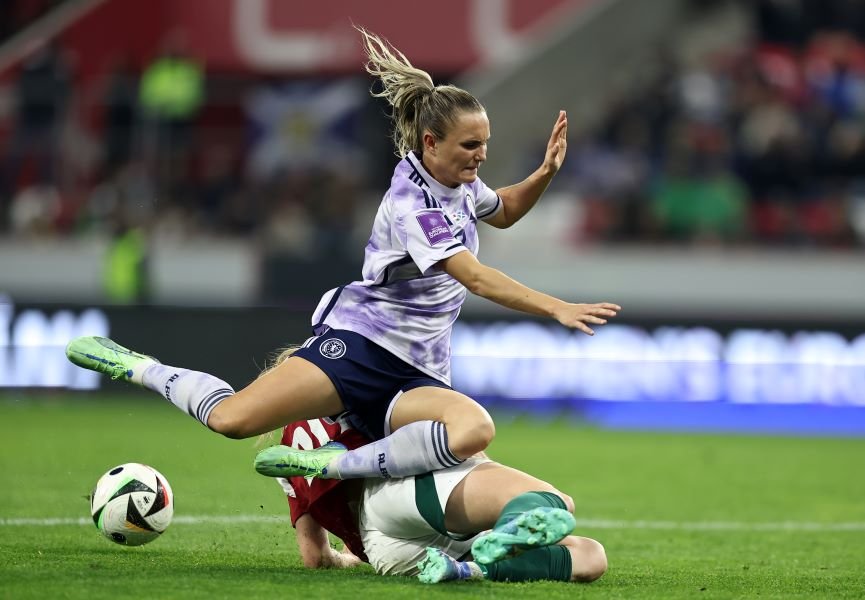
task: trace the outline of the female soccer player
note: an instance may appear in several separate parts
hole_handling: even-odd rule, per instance
[[[562,164],[566,151],[567,118],[563,110],[554,124],[542,165],[522,182],[493,191],[476,176],[485,158],[490,129],[484,108],[472,94],[451,85],[435,86],[429,74],[412,66],[403,54],[376,36],[360,28],[368,63],[366,68],[382,85],[373,95],[385,98],[393,108],[394,139],[400,159],[379,209],[365,253],[363,279],[326,292],[312,318],[314,334],[295,355],[239,392],[213,375],[165,365],[104,338],[79,338],[68,344],[67,355],[74,364],[151,388],[216,432],[232,438],[247,438],[282,427],[284,423],[352,411],[355,425],[376,442],[352,451],[331,447],[312,453],[299,453],[280,445],[256,458],[260,473],[289,476],[296,473],[341,478],[368,477],[402,477],[452,466],[485,449],[494,436],[494,424],[483,407],[450,387],[450,331],[468,291],[527,314],[546,316],[591,335],[590,325],[603,324],[621,308],[613,303],[574,304],[534,291],[476,260],[478,219],[498,228],[510,227],[532,208]]]
[[[303,564],[310,568],[347,568],[368,561],[380,575],[418,576],[422,582],[431,583],[465,579],[484,579],[513,582],[547,580],[590,582],[602,576],[608,566],[603,546],[593,539],[570,535],[574,525],[572,498],[526,473],[475,456],[459,465],[420,476],[389,480],[371,479],[344,481],[329,479],[306,479],[300,476],[278,480],[286,494]],[[312,448],[332,440],[353,448],[366,442],[344,413],[335,419],[317,419],[290,424],[284,428],[282,443],[301,448]],[[327,531],[340,538],[346,544],[342,552],[330,547]]]
[[[510,582],[546,580],[591,582],[605,573],[607,564],[604,546],[591,538],[569,535],[574,527],[574,501],[544,481],[477,455],[455,466],[412,477],[385,480],[378,478],[339,480],[295,476],[277,479],[286,495],[303,565],[310,568],[348,568],[368,561],[380,575],[415,575],[425,584],[467,579],[485,579]],[[366,444],[368,439],[351,425],[349,412],[330,418],[311,419],[288,424],[282,431],[282,444],[299,449],[314,449],[335,442],[353,450]],[[328,531],[344,542],[343,551],[334,550],[328,539]],[[289,348],[279,356],[271,370],[293,353]]]

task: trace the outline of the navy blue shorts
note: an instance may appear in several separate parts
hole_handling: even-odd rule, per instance
[[[375,441],[385,436],[385,426],[391,403],[398,394],[415,388],[427,386],[453,389],[444,383],[431,377],[359,334],[346,330],[331,329],[307,341],[294,355],[308,360],[320,368],[332,381],[346,409],[352,413],[350,420],[357,429]]]

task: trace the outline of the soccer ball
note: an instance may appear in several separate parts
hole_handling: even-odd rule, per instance
[[[99,479],[91,496],[91,515],[98,530],[107,538],[119,544],[133,546],[145,544],[157,538],[170,524],[174,510],[172,491],[165,477],[155,469],[146,465],[137,463],[125,463],[112,468]]]

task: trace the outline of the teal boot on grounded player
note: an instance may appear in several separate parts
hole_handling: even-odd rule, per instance
[[[74,339],[66,346],[66,356],[75,365],[107,375],[116,380],[119,379],[142,385],[142,377],[147,368],[160,362],[154,358],[138,353],[121,346],[108,338],[96,336],[87,336]]]
[[[267,448],[259,452],[254,461],[255,470],[260,474],[272,477],[291,477],[295,476],[314,477],[328,477],[327,467],[331,460],[347,451],[346,447],[342,444],[332,441],[320,447],[310,450],[302,450],[283,445],[278,445]]]
[[[530,549],[555,544],[573,531],[576,523],[574,517],[567,510],[541,506],[520,514],[513,519],[495,528],[489,533],[478,538],[472,543],[472,555],[479,564],[488,564],[514,556],[520,552]]]
[[[417,563],[418,572],[418,579],[423,583],[433,584],[449,581],[465,580],[484,577],[479,570],[475,573],[469,563],[458,561],[437,548],[426,548],[426,556]]]

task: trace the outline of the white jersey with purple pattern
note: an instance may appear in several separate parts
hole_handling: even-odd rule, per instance
[[[414,153],[409,153],[396,167],[391,182],[377,213],[366,249],[362,273],[364,279],[329,291],[322,298],[311,321],[317,333],[325,328],[346,329],[362,335],[423,372],[450,385],[450,348],[451,330],[467,294],[466,288],[436,265],[439,261],[466,250],[478,255],[477,220],[493,217],[502,207],[497,193],[479,180],[453,188],[445,187],[432,178]]]

